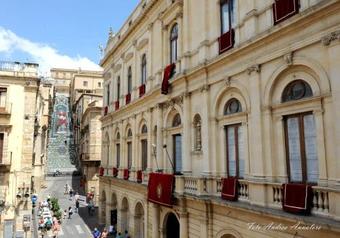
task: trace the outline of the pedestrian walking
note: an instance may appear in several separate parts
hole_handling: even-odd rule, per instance
[[[65,190],[64,194],[68,194],[69,192],[69,186],[67,182],[65,186]]]
[[[100,237],[101,238],[107,238],[108,236],[108,232],[106,228],[105,227]]]
[[[68,212],[69,216],[68,219],[71,219],[71,217],[73,213],[72,207],[69,207]]]
[[[76,207],[75,212],[78,213],[79,213],[79,209],[80,203],[79,205],[79,200],[76,200],[75,207]]]
[[[66,219],[67,215],[67,210],[65,208],[63,215],[63,219]]]
[[[100,238],[101,234],[99,230],[96,228],[95,227],[93,233],[92,231],[93,238]]]
[[[71,187],[69,191],[70,199],[71,200],[73,196],[73,191]]]
[[[80,193],[76,192],[74,197],[75,199],[75,201],[79,200],[79,194]]]
[[[58,235],[60,230],[60,225],[58,220],[55,220],[53,223],[52,230],[53,234],[53,238],[57,238]]]
[[[129,238],[130,237],[127,230],[125,230],[124,238]]]

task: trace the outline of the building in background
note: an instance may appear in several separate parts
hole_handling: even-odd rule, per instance
[[[1,235],[5,233],[11,237],[15,234],[18,237],[23,237],[26,231],[26,237],[30,237],[32,204],[31,206],[31,195],[39,191],[44,174],[44,165],[46,145],[46,139],[50,91],[50,85],[43,83],[38,76],[38,65],[33,63],[5,62],[1,62],[0,65],[0,231]]]
[[[110,34],[101,64],[104,69],[104,83],[102,125],[102,168],[100,172],[100,220],[107,225],[116,224],[118,231],[128,230],[131,237],[215,237],[219,238],[236,237],[339,237],[340,233],[340,162],[340,102],[339,97],[340,79],[340,2],[335,0],[298,1],[294,0],[261,1],[253,0],[245,1],[233,0],[209,1],[171,0],[142,0],[116,35]],[[282,225],[288,229],[266,229],[267,224]],[[321,231],[317,228],[300,229],[299,225],[322,226]],[[308,209],[312,213],[306,217],[294,213],[308,213]]]
[[[78,103],[75,105],[82,105],[83,111],[81,116],[80,129],[79,152],[80,167],[83,176],[81,180],[81,186],[84,186],[85,193],[92,193],[94,196],[94,203],[97,204],[99,193],[99,180],[98,173],[99,167],[101,160],[101,147],[102,143],[101,124],[100,117],[101,119],[102,105],[102,96],[86,94],[82,94],[78,100]],[[78,106],[76,106],[77,110],[77,113],[79,113]]]

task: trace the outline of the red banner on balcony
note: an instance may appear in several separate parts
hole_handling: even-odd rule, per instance
[[[118,110],[119,108],[119,101],[117,101],[119,100],[115,101],[115,110]]]
[[[223,34],[218,38],[219,44],[219,54],[221,54],[226,51],[230,49],[234,46],[234,29],[231,29],[231,30]]]
[[[299,1],[297,0],[275,0],[275,1],[273,4],[273,9],[274,25],[279,23],[296,14],[299,12]]]
[[[283,209],[288,212],[304,214],[308,214],[310,211],[312,204],[313,193],[312,192],[312,188],[310,185],[302,184],[283,184]]]
[[[169,65],[165,68],[163,78],[161,90],[161,93],[166,95],[167,93],[168,95],[168,92],[170,84],[169,85],[169,80],[173,74],[176,67],[175,63],[173,63]]]
[[[237,178],[233,177],[229,177],[227,178],[222,178],[222,188],[221,195],[222,199],[228,200],[231,201],[236,201],[238,198],[238,192],[237,190],[238,186],[238,182]]]
[[[172,194],[173,192],[174,176],[173,174],[151,173],[149,174],[148,193],[148,201],[162,205],[166,206],[171,207],[173,203]]]
[[[123,176],[124,180],[128,180],[129,178],[129,170],[128,169],[124,169],[124,171]]]
[[[139,97],[142,97],[145,93],[145,84],[142,84],[139,88]]]
[[[108,112],[108,106],[105,106],[104,109],[104,116],[106,116]]]
[[[131,95],[129,92],[125,97],[125,103],[128,104],[131,102]]]
[[[114,167],[113,170],[113,177],[117,177],[118,175],[118,169]]]
[[[99,176],[103,176],[104,174],[104,169],[105,168],[101,167],[99,169]]]
[[[139,170],[137,172],[137,181],[138,183],[142,183],[142,172],[143,171]]]

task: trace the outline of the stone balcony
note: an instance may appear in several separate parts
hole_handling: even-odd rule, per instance
[[[222,184],[221,177],[197,177],[193,176],[175,175],[175,182],[174,195],[180,197],[184,196],[196,199],[207,199],[223,203],[227,203],[231,206],[247,208],[254,210],[258,210],[263,212],[283,214],[290,218],[295,216],[282,211],[283,192],[281,183],[256,182],[244,179],[238,181],[238,202],[230,202],[222,200],[221,197]],[[313,200],[311,214],[310,218],[316,217],[325,218],[333,222],[340,220],[340,211],[337,202],[340,195],[340,190],[328,187],[313,186]],[[103,176],[114,179],[123,180],[123,169],[119,169],[118,176],[113,178],[112,169],[107,169]],[[141,186],[148,186],[149,173],[145,171],[143,174],[143,178]],[[130,172],[129,180],[124,180],[129,183],[137,183],[136,180],[135,171],[134,170]],[[259,191],[265,191],[262,196],[263,200],[258,201],[258,195]]]

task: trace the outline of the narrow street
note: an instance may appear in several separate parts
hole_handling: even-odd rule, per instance
[[[81,204],[80,206],[79,213],[73,213],[71,220],[70,218],[62,219],[61,229],[59,233],[58,237],[64,237],[66,238],[70,237],[75,238],[92,237],[91,232],[97,225],[98,220],[97,217],[97,208],[94,216],[89,216],[88,214],[87,207]],[[58,198],[61,210],[67,210],[71,205],[74,212],[75,210],[75,205],[74,198],[71,202],[69,195],[64,194],[64,187],[66,183],[72,186],[74,191],[78,191],[79,187],[79,177],[65,176],[60,177],[47,177],[46,182],[47,188],[43,189],[41,193],[38,198],[38,202],[44,200],[49,194],[53,199],[53,197]],[[39,236],[37,237],[41,237],[40,232],[38,232]]]

